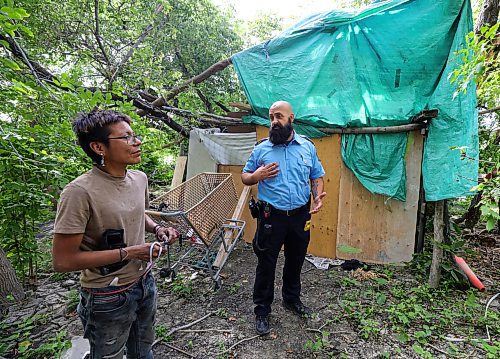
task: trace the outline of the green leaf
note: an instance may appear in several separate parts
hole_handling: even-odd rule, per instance
[[[18,71],[22,69],[19,66],[16,62],[9,59],[4,58],[0,58],[0,62],[6,66],[7,67],[13,70]]]
[[[404,332],[401,332],[396,335],[396,339],[402,343],[407,343],[409,339],[409,338],[408,334]]]
[[[339,252],[351,254],[357,254],[362,252],[362,249],[346,245],[341,245],[337,247],[337,249]]]
[[[375,278],[374,280],[378,283],[376,284],[383,285],[384,285],[388,283],[388,281],[384,278]]]
[[[381,293],[378,293],[376,299],[377,304],[381,305],[385,304],[386,300],[386,298],[385,294]]]
[[[5,6],[1,8],[0,7],[0,11],[4,13],[12,19],[17,20],[21,20],[24,18],[29,16],[29,14],[22,8],[13,8]]]
[[[491,231],[495,226],[497,219],[495,218],[489,218],[487,221],[486,225],[486,229],[487,231]]]

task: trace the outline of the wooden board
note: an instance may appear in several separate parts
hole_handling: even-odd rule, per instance
[[[213,266],[220,269],[227,259],[229,253],[224,246],[225,244],[228,249],[236,238],[232,238],[233,232],[229,230],[224,237],[224,242],[220,246],[216,258],[213,263]],[[251,187],[245,185],[240,196],[236,207],[231,218],[231,219],[236,220],[240,220],[244,209],[247,205],[250,195]]]
[[[244,166],[242,165],[218,165],[218,173],[230,173],[232,174],[235,187],[238,198],[240,197],[245,186],[241,181],[241,173]],[[243,208],[242,214],[240,219],[246,222],[243,240],[248,243],[251,243],[253,239],[255,233],[256,227],[256,221],[251,215],[248,206],[248,202]],[[257,199],[257,185],[252,186],[250,191],[249,198],[253,195]]]
[[[389,199],[385,196],[373,194],[364,188],[354,175],[345,165],[341,162],[340,195],[339,201],[341,209],[338,213],[337,241],[339,246],[344,245],[361,249],[361,253],[355,254],[342,252],[337,250],[337,257],[345,259],[355,258],[363,261],[375,263],[391,263],[411,261],[414,249],[421,167],[423,138],[418,131],[409,132],[413,138],[408,141],[409,145],[406,158],[407,182],[407,202]]]
[[[318,256],[332,258],[336,258],[336,250],[337,224],[339,205],[339,195],[340,173],[339,169],[341,164],[340,149],[340,135],[332,135],[330,136],[317,139],[313,139],[318,154],[326,173],[324,177],[326,196],[323,201],[323,207],[320,212],[312,216],[311,225],[311,241],[308,248],[308,253]],[[268,128],[263,126],[256,126],[257,134],[257,139],[268,138]]]
[[[331,258],[336,258],[337,230],[337,222],[339,207],[339,196],[340,174],[339,170],[342,161],[340,154],[340,135],[335,134],[327,137],[313,139],[318,155],[326,172],[324,179],[326,196],[323,200],[323,207],[320,212],[312,216],[311,227],[311,241],[309,245],[308,252],[316,256]]]
[[[183,181],[185,171],[187,162],[187,156],[179,156],[176,161],[176,163],[172,180],[171,187],[172,188],[173,188],[181,184]]]

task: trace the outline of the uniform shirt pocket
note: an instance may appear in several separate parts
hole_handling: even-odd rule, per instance
[[[298,165],[300,169],[301,175],[301,180],[302,180],[308,185],[310,175],[312,168],[312,158],[309,156],[305,155],[301,155],[298,159]]]

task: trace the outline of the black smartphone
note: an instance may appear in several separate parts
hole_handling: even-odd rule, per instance
[[[107,229],[103,234],[103,249],[113,249],[124,248],[127,246],[124,242],[124,229]]]

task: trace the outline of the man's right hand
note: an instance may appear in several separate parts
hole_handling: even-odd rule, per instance
[[[267,165],[263,165],[258,168],[255,172],[251,173],[246,172],[242,174],[242,182],[246,185],[250,186],[258,183],[259,181],[269,179],[277,176],[279,171],[278,167],[279,167],[278,163],[274,162]]]
[[[254,179],[255,179],[257,183],[259,181],[268,179],[273,178],[277,176],[279,171],[278,167],[279,167],[278,163],[274,162],[266,165],[263,165],[256,170],[253,174]]]

